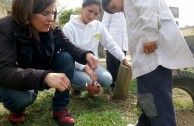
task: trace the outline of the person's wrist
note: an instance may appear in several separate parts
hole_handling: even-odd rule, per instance
[[[89,68],[87,65],[83,68],[83,71],[87,71]]]
[[[127,61],[127,59],[123,59],[122,62],[124,65]]]
[[[46,89],[50,89],[50,86],[49,86],[47,81],[48,77],[49,74],[53,72],[49,70],[50,71],[44,71],[41,77],[41,81],[40,82],[42,83],[43,87],[41,88]]]

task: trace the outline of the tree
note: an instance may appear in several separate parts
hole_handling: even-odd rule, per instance
[[[81,12],[81,8],[74,8],[76,9],[64,10],[60,12],[59,13],[58,19],[60,27],[63,27],[65,23],[67,23],[69,21],[70,17],[71,14],[75,14],[75,15],[80,13]]]

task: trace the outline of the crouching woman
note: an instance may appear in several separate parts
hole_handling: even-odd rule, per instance
[[[57,26],[55,26],[56,12],[56,0],[13,0],[12,7],[11,16],[5,17],[0,20],[0,84],[0,102],[2,102],[5,108],[9,110],[8,118],[11,123],[23,123],[25,120],[24,111],[25,113],[25,108],[34,103],[39,92],[37,91],[51,88],[55,88],[56,90],[52,100],[53,117],[60,122],[60,124],[73,126],[75,122],[73,118],[67,110],[67,106],[69,102],[69,95],[70,81],[72,80],[74,73],[74,61],[84,64],[88,63],[92,69],[97,67],[97,59],[91,52],[78,48],[73,44],[69,40]]]

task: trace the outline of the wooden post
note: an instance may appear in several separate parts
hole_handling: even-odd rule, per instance
[[[130,84],[132,76],[132,73],[130,68],[128,68],[125,66],[121,64],[120,65],[117,76],[116,83],[113,93],[113,99],[116,100],[126,100],[128,96]]]

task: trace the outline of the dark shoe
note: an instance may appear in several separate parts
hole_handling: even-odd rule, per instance
[[[25,117],[23,112],[17,113],[10,112],[8,115],[8,120],[13,124],[24,123],[25,121]]]
[[[57,112],[53,112],[53,118],[59,122],[60,126],[74,126],[75,122],[74,118],[71,116],[67,109],[65,109]]]
[[[72,89],[71,88],[70,97],[72,98],[76,98],[74,99],[81,98],[81,91],[76,90]]]

